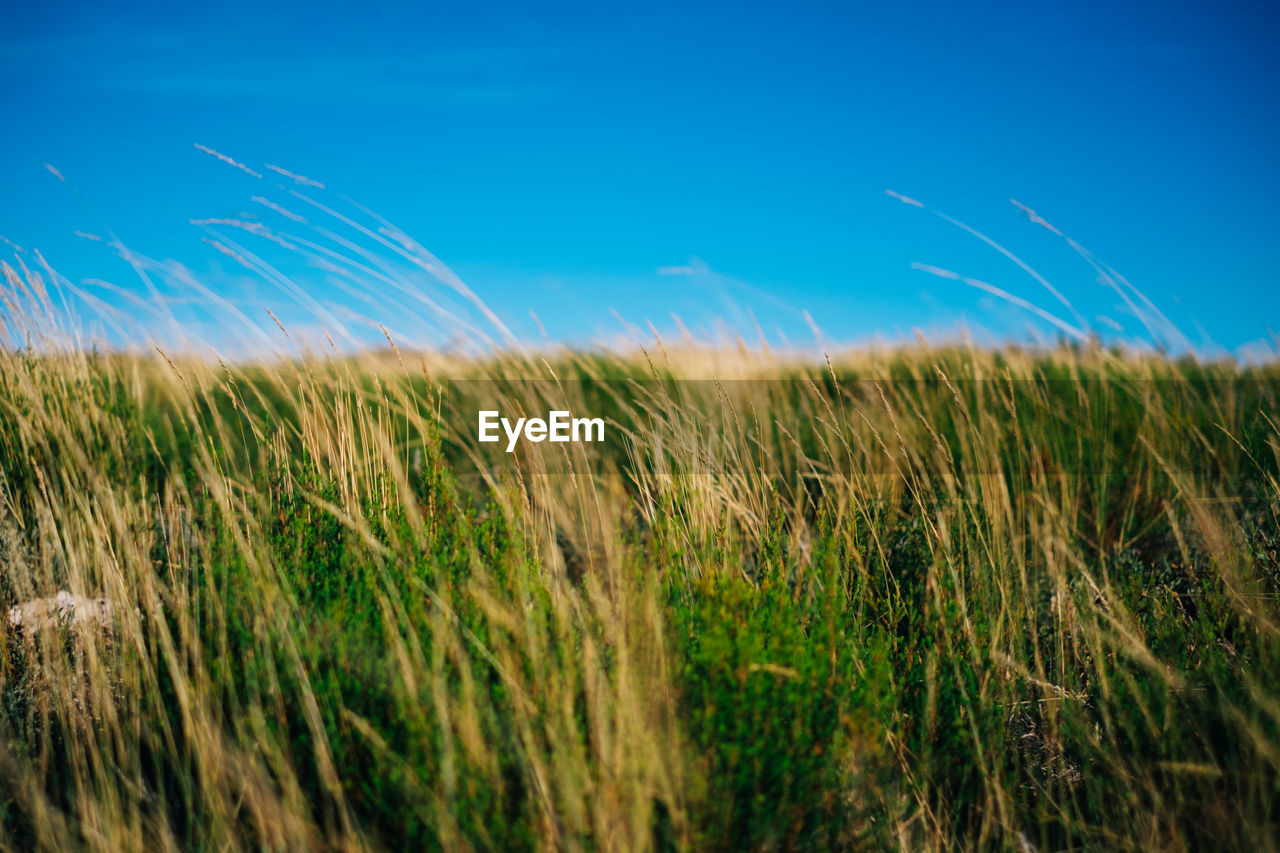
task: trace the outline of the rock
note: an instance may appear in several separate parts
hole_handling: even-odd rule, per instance
[[[103,598],[92,599],[59,590],[55,596],[31,600],[9,608],[8,621],[11,628],[27,631],[38,631],[49,627],[85,624],[95,624],[108,629],[113,628],[115,606],[113,602]]]

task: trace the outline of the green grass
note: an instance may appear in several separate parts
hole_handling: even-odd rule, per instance
[[[1280,371],[1074,349],[1047,353],[924,348],[834,357],[828,365],[738,352],[681,351],[634,358],[562,353],[541,362],[511,356],[444,365],[395,352],[227,367],[199,360],[68,352],[0,354],[0,603],[7,607],[67,591],[112,602],[113,624],[5,627],[0,675],[0,844],[10,849],[295,848],[482,849],[1276,849],[1280,844],[1280,445],[1275,418]],[[611,441],[560,456],[476,457],[467,451],[475,401],[497,394],[512,411],[545,412],[550,402],[610,418]],[[537,376],[539,382],[440,382]]]

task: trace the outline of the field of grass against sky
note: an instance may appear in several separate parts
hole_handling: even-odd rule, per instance
[[[1265,4],[1071,5],[584,5],[170,6],[57,2],[13,10],[0,28],[0,238],[0,850],[1237,850],[1280,849],[1280,363],[1277,359],[1280,25]],[[544,441],[555,412],[600,423],[590,441]]]

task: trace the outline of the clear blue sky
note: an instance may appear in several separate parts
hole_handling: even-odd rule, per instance
[[[552,338],[580,342],[621,329],[610,308],[632,323],[671,328],[670,310],[698,329],[719,318],[743,328],[750,309],[770,338],[806,336],[803,308],[833,341],[951,331],[960,320],[1025,340],[1028,323],[1050,336],[1054,326],[979,289],[912,268],[917,261],[981,280],[1079,325],[1079,321],[1031,276],[971,234],[883,193],[891,188],[968,223],[1011,249],[1045,276],[1099,333],[1141,337],[1142,326],[1122,299],[1058,238],[1022,217],[1008,199],[1023,201],[1125,275],[1193,340],[1236,348],[1280,330],[1280,15],[1273,3],[752,3],[296,4],[79,4],[54,1],[9,9],[0,32],[0,234],[26,249],[39,248],[73,283],[97,277],[142,294],[145,286],[103,245],[73,235],[111,231],[138,253],[178,260],[211,289],[252,310],[264,292],[207,244],[190,219],[237,216],[256,194],[287,200],[292,184],[262,166],[274,163],[327,184],[313,198],[337,205],[347,195],[393,222],[448,264],[524,338],[537,337],[528,309],[534,309]],[[318,271],[287,272],[324,304],[350,301]],[[259,181],[193,148],[207,144],[265,175]],[[83,286],[119,308],[134,310],[120,294],[92,283]],[[391,299],[385,320],[403,320]]]

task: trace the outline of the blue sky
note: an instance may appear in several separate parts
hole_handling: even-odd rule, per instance
[[[1009,204],[1017,198],[1122,274],[1198,347],[1240,348],[1280,332],[1280,57],[1280,13],[1267,3],[875,4],[335,4],[71,4],[56,1],[13,10],[0,33],[0,100],[7,121],[0,148],[0,234],[28,251],[36,247],[68,280],[122,312],[147,317],[144,305],[95,280],[174,305],[178,316],[226,329],[179,280],[185,272],[259,322],[266,306],[301,324],[317,306],[353,308],[411,337],[410,315],[433,323],[425,301],[367,280],[374,302],[355,298],[303,257],[196,220],[255,214],[279,233],[298,233],[298,225],[249,200],[265,196],[315,223],[329,216],[290,191],[371,224],[347,197],[388,219],[453,269],[519,338],[547,336],[574,342],[608,338],[632,324],[672,329],[672,310],[694,330],[761,328],[768,339],[811,340],[805,310],[832,342],[954,332],[960,322],[1019,340],[1056,334],[1054,323],[1015,302],[1022,300],[1074,327],[1129,339],[1147,338],[1152,312],[1126,286],[1109,287],[1068,244]],[[316,301],[306,308],[205,241],[227,238],[272,263]],[[951,222],[884,194],[890,188],[968,224],[1013,251],[1062,293],[1070,308],[1019,265]],[[487,325],[469,300],[417,269],[402,275],[443,309]],[[151,258],[152,292],[107,244],[75,235],[106,235]],[[1009,298],[922,270],[920,264],[948,270],[1009,294]],[[224,153],[264,177],[256,178],[194,148],[196,142]],[[264,164],[312,177],[326,188],[295,184]]]

